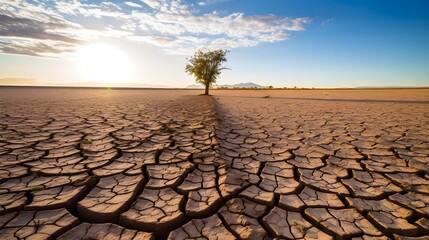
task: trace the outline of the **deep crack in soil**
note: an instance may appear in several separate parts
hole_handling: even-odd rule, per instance
[[[364,101],[320,101],[279,97],[267,99],[251,96],[259,92],[241,92],[235,97],[227,91],[216,91],[217,97],[197,96],[195,91],[146,90],[23,89],[0,89],[0,229],[0,239],[26,238],[51,239],[134,239],[178,239],[195,238],[218,239],[268,239],[275,238],[298,239],[425,239],[429,231],[429,109],[427,103],[409,101],[403,104],[390,104],[390,100]]]

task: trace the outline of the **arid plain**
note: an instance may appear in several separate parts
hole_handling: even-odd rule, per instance
[[[332,90],[213,90],[210,96],[200,96],[201,90],[136,90],[45,88],[8,88],[0,88],[0,239],[257,239],[428,239],[429,227],[429,89]]]

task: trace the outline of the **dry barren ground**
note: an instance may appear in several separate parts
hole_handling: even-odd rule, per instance
[[[198,96],[199,91],[171,90],[117,90],[0,88],[0,239],[199,239],[390,239],[427,239],[429,230],[429,90],[265,91],[213,91],[214,97]]]

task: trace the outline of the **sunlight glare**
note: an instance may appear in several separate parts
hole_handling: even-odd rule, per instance
[[[119,49],[111,45],[93,44],[95,45],[85,45],[80,47],[77,52],[77,61],[81,67],[86,81],[92,81],[108,83],[117,83],[129,81],[131,74],[131,63],[127,55]]]

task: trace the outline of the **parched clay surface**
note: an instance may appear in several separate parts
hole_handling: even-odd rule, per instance
[[[309,91],[212,91],[213,96],[200,96],[200,90],[140,90],[13,88],[0,88],[0,239],[326,239],[426,239],[429,231],[429,90],[377,90]]]

